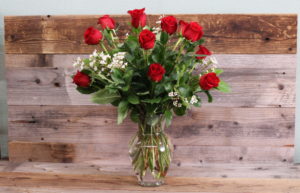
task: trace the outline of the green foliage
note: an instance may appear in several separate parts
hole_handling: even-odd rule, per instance
[[[132,104],[139,104],[140,102],[138,96],[134,94],[130,94],[128,97],[128,102]]]
[[[84,94],[90,94],[95,92],[98,91],[98,88],[94,87],[81,87],[77,86],[76,90],[81,93]]]
[[[92,94],[92,101],[98,104],[111,104],[118,107],[118,123],[121,124],[129,112],[132,122],[137,122],[146,117],[152,117],[152,121],[158,120],[158,115],[162,115],[168,126],[170,125],[174,114],[180,116],[184,115],[192,106],[201,107],[201,98],[196,94],[204,92],[211,103],[213,99],[209,91],[202,90],[199,85],[199,76],[208,72],[214,72],[219,76],[224,70],[210,68],[200,60],[196,59],[197,56],[207,56],[200,54],[195,54],[197,47],[205,42],[203,38],[195,42],[191,42],[179,34],[170,35],[163,31],[156,34],[156,39],[154,48],[148,50],[144,50],[140,47],[139,38],[139,33],[143,30],[140,26],[139,28],[133,28],[125,40],[119,41],[115,36],[115,30],[106,29],[102,31],[105,41],[100,43],[105,53],[109,55],[108,59],[104,63],[97,55],[92,59],[87,58],[82,60],[83,70],[81,71],[91,77],[91,86],[86,88],[81,87],[77,87],[78,91],[83,94]],[[149,65],[153,63],[159,63],[164,67],[165,73],[162,80],[158,82],[153,82],[148,76]],[[127,66],[111,67],[111,63],[115,60],[114,53],[125,52],[123,61]],[[216,89],[221,92],[230,92],[230,88],[227,83],[221,81]],[[198,102],[191,104],[190,102],[192,97],[197,97]],[[97,70],[98,68],[105,66],[105,70]],[[176,38],[179,38],[176,43],[171,42]],[[175,97],[169,94],[175,92]],[[194,72],[197,68],[201,71]],[[150,27],[145,27],[151,30]]]
[[[223,81],[221,81],[216,89],[220,91],[221,92],[227,93],[231,92],[231,89],[227,83]]]
[[[108,104],[113,102],[119,99],[120,97],[119,93],[116,91],[111,91],[107,89],[102,89],[98,91],[94,94],[93,93],[92,100],[93,102],[99,104]]]
[[[126,117],[129,109],[128,102],[129,101],[123,100],[125,101],[121,101],[118,106],[118,116],[117,123],[120,124],[121,124]]]

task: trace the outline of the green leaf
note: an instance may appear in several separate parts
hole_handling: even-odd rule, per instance
[[[215,69],[214,72],[218,75],[219,75],[224,72],[223,71],[222,69]]]
[[[120,84],[125,83],[123,79],[122,78],[123,74],[121,70],[116,68],[114,68],[112,73],[111,76],[111,77],[115,82]]]
[[[205,91],[205,95],[206,94],[208,98],[208,102],[210,103],[214,101],[213,100],[212,95],[208,92],[210,91]]]
[[[121,101],[118,106],[118,118],[117,123],[120,124],[121,124],[126,117],[128,112],[128,102],[126,101]]]
[[[185,115],[186,111],[186,107],[184,106],[183,106],[179,108],[174,108],[173,110],[176,115],[181,116]]]
[[[132,104],[139,104],[140,103],[139,100],[138,96],[137,96],[134,94],[130,94],[128,97],[128,102]]]
[[[231,90],[229,86],[226,82],[222,81],[221,81],[218,86],[218,87],[215,88],[221,92],[227,93],[231,92]]]
[[[107,89],[103,89],[101,90],[100,90],[94,94],[93,93],[92,100],[93,102],[99,104],[106,104],[114,102],[114,101],[119,99],[120,97],[119,93],[115,91],[115,92],[110,91]]]
[[[146,92],[141,92],[135,93],[140,96],[145,95],[147,95],[151,92],[148,91],[144,91]]]
[[[152,104],[157,103],[159,103],[161,100],[160,96],[159,98],[149,99],[140,100],[143,102]]]
[[[130,117],[133,122],[138,123],[139,121],[139,114],[137,110],[133,109],[130,114]]]
[[[160,40],[163,45],[164,45],[168,42],[169,36],[166,32],[162,31],[161,33]]]
[[[167,127],[170,126],[171,122],[173,116],[171,111],[170,110],[166,110],[164,114],[166,121],[166,125]]]
[[[83,94],[90,94],[96,92],[98,89],[94,87],[79,87],[79,86],[75,89],[77,89],[77,91]]]
[[[193,95],[192,94],[190,89],[187,85],[186,87],[181,87],[178,89],[181,96],[186,97]]]

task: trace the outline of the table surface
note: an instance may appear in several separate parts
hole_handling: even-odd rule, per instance
[[[0,192],[7,193],[105,193],[123,192],[126,193],[133,192],[146,193],[155,191],[156,193],[169,192],[175,192],[236,193],[300,193],[300,165],[284,164],[206,164],[199,166],[182,166],[172,165],[168,176],[166,179],[166,184],[160,187],[152,187],[148,188],[137,185],[137,181],[131,170],[130,166],[124,165],[113,166],[107,165],[97,165],[97,163],[82,163],[78,164],[29,162],[25,163],[12,163],[5,161],[0,161]]]

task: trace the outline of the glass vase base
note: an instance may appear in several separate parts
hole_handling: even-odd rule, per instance
[[[155,178],[155,175],[157,175],[157,173],[152,173],[148,170],[147,170],[144,176],[140,177],[142,176],[137,175],[139,185],[146,187],[153,187],[162,186],[160,185],[164,184],[164,178]]]
[[[147,187],[156,187],[160,186],[164,184],[164,181],[162,180],[160,181],[151,182],[149,181],[140,181],[138,182],[140,186]]]

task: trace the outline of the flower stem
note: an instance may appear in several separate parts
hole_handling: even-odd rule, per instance
[[[179,44],[182,42],[183,38],[179,38],[172,50],[173,51],[175,51]]]
[[[109,32],[112,40],[113,45],[117,50],[118,48],[116,45],[115,40],[114,42],[115,39],[112,31]]]
[[[104,44],[102,43],[104,42],[100,42],[100,45],[107,55],[108,53],[109,55],[109,53]]]

